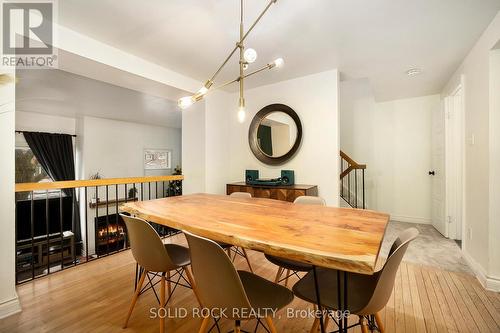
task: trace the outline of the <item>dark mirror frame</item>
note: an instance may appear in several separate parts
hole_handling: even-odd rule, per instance
[[[299,117],[295,111],[287,105],[281,104],[271,104],[261,109],[254,117],[250,125],[248,137],[251,150],[257,159],[262,162],[269,165],[279,165],[284,163],[291,159],[298,150],[302,140],[302,125]],[[283,112],[293,119],[297,128],[297,134],[295,142],[289,151],[284,155],[277,157],[272,157],[262,152],[258,144],[257,133],[262,120],[268,115],[275,112]]]

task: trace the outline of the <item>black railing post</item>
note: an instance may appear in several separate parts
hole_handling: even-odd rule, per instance
[[[88,252],[88,238],[89,240],[88,233],[88,191],[86,186],[84,189],[85,200],[84,201],[85,205],[84,209],[85,227],[85,248],[86,262],[90,261],[89,260]]]
[[[355,208],[358,208],[358,190],[357,173],[357,169],[354,169],[355,185],[355,191],[354,195],[355,199]]]
[[[363,199],[363,209],[366,209],[365,198],[365,169],[363,169],[362,172],[362,183]]]
[[[59,203],[60,217],[59,221],[60,225],[60,239],[61,245],[60,243],[61,251],[61,270],[65,269],[64,268],[64,246],[63,227],[63,212],[62,193],[62,189],[60,189],[59,198]]]
[[[95,195],[96,199],[95,208],[95,212],[94,231],[94,247],[95,254],[99,259],[98,248],[98,233],[99,213],[98,214],[99,207],[99,201],[98,186],[96,186],[95,189]]]
[[[347,184],[348,188],[348,202],[352,207],[351,196],[351,190],[350,179],[351,174],[350,171],[347,175],[348,179],[347,180],[348,186]],[[348,168],[350,165],[351,164],[348,164]]]
[[[32,279],[36,278],[35,277],[35,269],[34,254],[35,256],[34,249],[34,191],[30,192],[31,199],[31,203],[30,201],[31,207],[31,213],[30,217],[31,229],[31,257],[32,275]]]
[[[47,248],[47,275],[50,274],[50,235],[49,216],[49,192],[50,191],[46,190],[46,198],[45,202],[46,212],[46,228],[47,236],[46,234]],[[43,249],[42,252],[43,254]]]
[[[109,255],[109,187],[107,184],[105,188],[106,190],[106,196],[105,194],[106,202],[106,255]]]

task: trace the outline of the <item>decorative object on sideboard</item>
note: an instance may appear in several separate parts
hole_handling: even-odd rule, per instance
[[[162,170],[171,169],[171,164],[172,154],[171,150],[165,149],[144,149],[144,170]]]
[[[258,179],[259,177],[259,171],[257,170],[246,170],[245,173],[245,179],[246,183],[249,183]]]
[[[294,185],[294,170],[281,170],[281,176],[278,178],[259,178],[259,170],[245,170],[245,183],[249,185],[254,185],[277,186],[281,186],[279,185],[288,186]]]
[[[239,82],[239,101],[237,117],[240,122],[244,122],[245,118],[244,80],[249,77],[262,71],[276,67],[278,68],[284,66],[284,61],[281,57],[256,70],[246,73],[245,72],[249,67],[249,65],[255,61],[257,57],[257,52],[253,49],[249,48],[245,50],[244,42],[245,40],[252,30],[268,10],[277,0],[269,0],[268,4],[250,27],[248,31],[245,34],[243,25],[244,11],[244,4],[243,0],[240,0],[240,20],[239,39],[236,43],[236,45],[210,79],[205,82],[204,86],[199,89],[195,94],[178,99],[178,105],[182,110],[203,99],[206,94],[211,90],[219,89],[236,82]],[[212,89],[212,87],[217,76],[232,57],[239,48],[239,76],[235,79],[222,84]]]
[[[294,171],[292,170],[281,170],[281,176],[282,184],[285,185],[294,185],[295,181],[294,175]]]
[[[295,111],[287,105],[281,104],[272,104],[261,109],[254,117],[250,125],[248,137],[250,148],[256,158],[263,163],[270,165],[280,165],[291,159],[299,149],[302,138],[302,125],[300,119]]]

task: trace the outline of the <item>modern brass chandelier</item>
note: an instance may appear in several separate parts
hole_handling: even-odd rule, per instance
[[[268,4],[250,27],[247,32],[244,32],[244,0],[240,0],[240,37],[234,48],[213,75],[196,93],[190,96],[183,97],[178,100],[178,105],[181,109],[185,109],[204,98],[209,91],[216,90],[236,82],[239,82],[239,98],[238,111],[237,115],[240,122],[245,120],[244,80],[249,77],[267,69],[284,66],[284,60],[279,58],[256,70],[247,73],[245,72],[249,67],[257,58],[257,52],[251,48],[245,49],[244,42],[247,37],[268,10],[278,0],[270,0]],[[239,75],[237,78],[222,84],[216,87],[212,88],[216,78],[220,72],[239,48]]]

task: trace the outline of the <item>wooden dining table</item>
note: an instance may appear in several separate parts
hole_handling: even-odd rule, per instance
[[[370,275],[374,273],[385,232],[389,219],[389,215],[375,211],[321,206],[299,205],[283,201],[258,198],[237,198],[223,195],[205,194],[186,195],[146,201],[130,202],[121,206],[122,210],[145,220],[191,233],[217,241],[311,264],[314,268],[318,307],[321,311],[321,301],[316,276],[316,267],[332,268],[344,273],[343,281],[339,282],[341,290],[339,297],[340,310],[347,309],[347,272],[352,272]],[[347,332],[347,317],[339,322],[340,332]],[[321,330],[325,332],[322,319]]]

